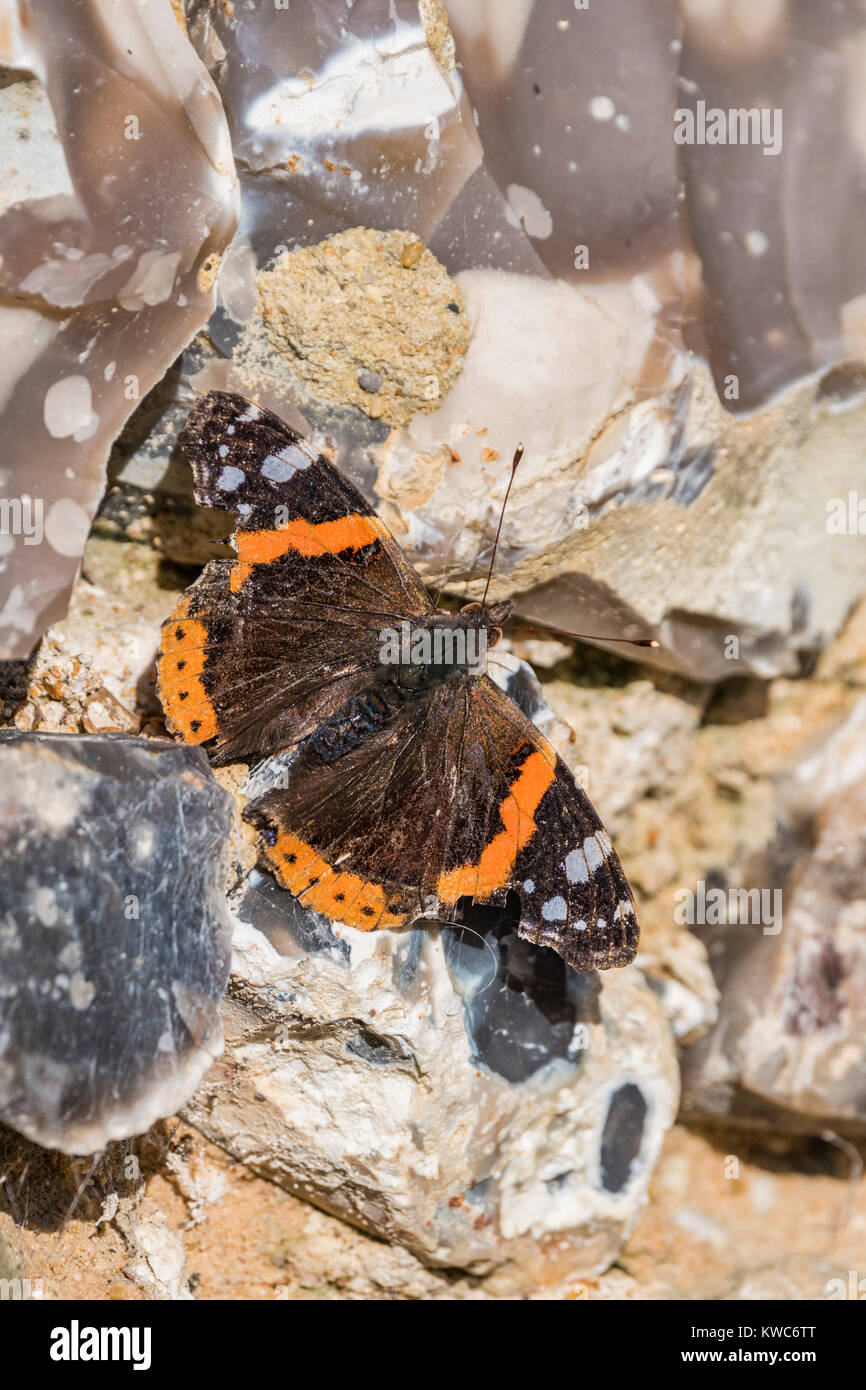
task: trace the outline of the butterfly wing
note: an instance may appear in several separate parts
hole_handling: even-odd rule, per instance
[[[213,756],[216,763],[260,756],[305,737],[346,702],[368,688],[383,627],[432,611],[432,604],[412,566],[367,502],[327,459],[270,412],[233,393],[211,392],[194,407],[178,441],[193,466],[196,502],[234,512],[236,560],[212,561],[182,598],[164,626],[158,668],[158,689],[169,729],[193,744],[216,739]]]
[[[473,717],[487,744],[486,757],[498,767],[499,779],[495,795],[501,829],[473,856],[470,836],[465,846],[452,839],[450,858],[439,884],[440,900],[448,904],[460,892],[469,892],[476,902],[503,902],[506,891],[515,891],[521,902],[520,935],[537,945],[552,947],[577,971],[618,967],[631,963],[637,952],[639,930],[634,900],[620,861],[593,805],[562,760],[521,710],[487,676],[473,683]]]
[[[288,770],[288,784],[254,800],[244,814],[260,828],[262,857],[279,881],[309,907],[332,919],[365,929],[402,926],[422,914],[453,921],[460,899],[503,905],[509,892],[517,892],[521,903],[520,934],[536,944],[552,947],[575,969],[584,971],[628,964],[637,952],[638,927],[632,896],[617,857],[591,803],[539,731],[488,677],[446,681],[336,763],[323,765],[302,748]]]

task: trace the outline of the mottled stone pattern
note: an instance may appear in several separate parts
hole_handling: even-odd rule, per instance
[[[460,290],[414,234],[358,228],[331,237],[317,246],[284,253],[272,268],[258,275],[260,324],[254,319],[237,351],[254,361],[257,350],[255,330],[266,332],[270,352],[286,358],[293,371],[321,397],[356,408],[391,425],[407,423],[417,411],[433,412],[459,376],[470,330]]]
[[[749,882],[771,885],[778,902],[772,924],[722,923],[702,930],[723,989],[718,1023],[684,1056],[685,1113],[693,1118],[740,1119],[788,1130],[818,1132],[826,1125],[857,1136],[866,1133],[866,779],[866,701],[861,696],[846,719],[801,753],[776,781],[775,792],[776,834],[752,859]],[[727,888],[725,873],[718,880]]]
[[[186,1099],[222,1047],[219,1005],[229,972],[230,928],[221,878],[233,811],[229,796],[215,783],[201,751],[113,734],[89,737],[1,731],[0,766],[7,791],[0,820],[2,927],[0,931],[0,1117],[40,1143],[80,1154],[98,1150],[109,1140],[138,1133]]]
[[[1,502],[13,505],[28,497],[38,514],[0,528],[0,658],[26,658],[50,623],[63,616],[90,524],[104,489],[106,460],[113,440],[132,412],[212,312],[216,295],[198,282],[199,268],[229,243],[236,227],[239,203],[226,119],[214,87],[167,3],[141,6],[126,0],[86,0],[73,6],[50,0],[27,10],[26,32],[8,18],[0,34],[0,61],[15,69],[13,82],[0,88],[0,126],[7,126],[33,94],[35,140],[13,144],[12,177],[0,197],[2,391],[0,426],[5,443]],[[44,87],[24,80],[29,71],[44,77]]]

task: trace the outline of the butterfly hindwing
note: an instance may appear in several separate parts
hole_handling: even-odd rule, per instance
[[[334,920],[367,929],[404,925],[420,914],[453,921],[461,899],[504,905],[510,891],[521,900],[520,934],[536,944],[553,947],[572,967],[583,971],[628,963],[636,953],[637,925],[631,894],[616,855],[593,807],[562,761],[531,722],[488,678],[467,678],[438,687],[424,703],[407,707],[394,721],[337,762],[325,766],[302,748],[289,770],[288,785],[253,801],[244,814],[260,828],[266,866],[307,906]]]
[[[617,856],[594,807],[569,770],[529,718],[487,676],[471,682],[468,725],[474,742],[482,745],[489,808],[484,835],[477,837],[467,827],[473,820],[458,815],[438,883],[438,897],[443,912],[465,895],[478,903],[503,903],[509,891],[517,894],[521,903],[520,935],[538,945],[553,947],[573,968],[584,971],[628,964],[636,953],[638,934],[633,898]]]

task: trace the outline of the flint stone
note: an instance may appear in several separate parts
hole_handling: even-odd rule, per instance
[[[820,1133],[829,1128],[858,1136],[866,1133],[866,719],[865,697],[838,727],[803,757],[776,785],[777,838],[752,866],[749,882],[781,891],[782,913],[771,926],[725,925],[703,932],[721,991],[718,1022],[712,1031],[685,1052],[683,1065],[684,1111],[686,1118],[747,1121],[757,1126]]]
[[[33,97],[35,142],[26,141],[27,163],[13,156],[12,179],[0,192],[0,283],[3,299],[0,315],[0,420],[5,443],[2,487],[8,504],[28,497],[42,520],[4,526],[0,541],[0,657],[26,659],[47,628],[64,615],[91,521],[103,492],[108,450],[139,399],[151,389],[211,314],[215,304],[214,269],[237,228],[239,198],[225,115],[213,85],[168,5],[142,6],[127,0],[69,6],[49,0],[29,12],[25,28],[11,18],[17,7],[3,6],[0,62],[43,79],[0,86],[0,127],[29,130],[27,112]]]
[[[36,1142],[72,1153],[94,1153],[110,1141],[139,1133],[183,1104],[223,1046],[218,1007],[228,978],[231,927],[221,883],[221,864],[232,826],[233,802],[214,780],[202,751],[113,733],[88,737],[0,730],[0,760],[6,789],[0,834],[0,1118]]]

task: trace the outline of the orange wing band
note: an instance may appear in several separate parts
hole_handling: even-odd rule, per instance
[[[407,919],[407,915],[388,911],[389,896],[381,885],[368,882],[356,875],[337,871],[320,858],[314,849],[292,834],[283,832],[273,846],[264,846],[267,859],[281,884],[301,899],[304,905],[334,920],[363,930],[384,929],[401,926]]]
[[[250,574],[254,565],[269,563],[291,551],[307,557],[328,554],[336,554],[347,550],[358,551],[386,534],[383,523],[375,516],[363,516],[357,513],[335,520],[313,524],[302,518],[295,519],[282,528],[272,530],[237,532],[235,541],[238,557],[230,576],[231,592],[237,593]]]
[[[437,889],[440,900],[449,905],[455,904],[461,896],[472,896],[481,900],[507,885],[519,852],[531,838],[537,827],[533,818],[544,795],[557,776],[555,762],[541,752],[533,752],[522,765],[518,776],[500,807],[500,816],[504,827],[484,850],[477,864],[469,864],[444,872],[438,880]]]
[[[207,660],[206,648],[208,633],[205,624],[188,617],[189,599],[184,596],[162,629],[158,692],[172,731],[180,733],[186,743],[197,744],[216,736],[217,731],[217,715],[200,676]]]

